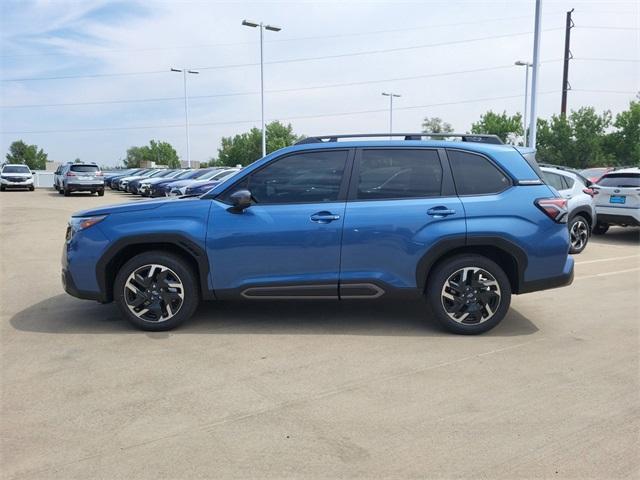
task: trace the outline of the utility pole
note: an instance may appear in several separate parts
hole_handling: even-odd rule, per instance
[[[541,25],[542,7],[542,0],[536,0],[534,36],[533,56],[531,98],[531,109],[529,125],[529,131],[530,129],[528,146],[535,149],[536,145],[537,121],[537,103],[538,81],[538,74],[540,62],[539,54],[540,48]]]
[[[392,138],[391,136],[393,133],[393,98],[395,97],[397,98],[402,96],[400,95],[392,92],[386,93],[388,92],[382,92],[383,97],[384,96],[388,96],[390,100],[390,108],[389,127],[390,139]]]
[[[568,80],[569,62],[572,57],[570,49],[570,34],[571,30],[574,26],[571,16],[574,8],[566,13],[565,40],[563,75],[562,92],[561,107],[561,116],[566,116],[567,98],[567,91],[571,88]]]
[[[526,71],[525,78],[525,92],[523,120],[523,129],[524,145],[528,144],[527,143],[527,124],[528,104],[528,100],[529,94],[528,90],[529,84],[529,68],[533,65],[529,62],[523,61],[516,61],[515,64],[517,66],[525,66]]]

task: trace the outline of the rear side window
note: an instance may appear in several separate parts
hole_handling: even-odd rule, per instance
[[[543,171],[543,176],[546,183],[554,188],[559,191],[567,188],[563,181],[563,177],[560,175],[555,173]]]
[[[576,181],[572,178],[567,176],[563,176],[563,179],[566,184],[568,189],[572,189],[575,182]]]
[[[72,165],[70,168],[71,171],[76,172],[81,172],[85,173],[94,172],[100,171],[98,167],[94,165]]]
[[[486,158],[482,156],[468,152],[456,150],[448,150],[447,152],[454,177],[457,193],[460,195],[477,195],[498,193],[504,190],[510,186],[511,182],[508,177],[504,174]]]
[[[598,181],[598,185],[606,187],[633,188],[636,187],[640,187],[640,174],[626,173],[621,173],[619,174],[609,174],[605,176]]]
[[[363,149],[362,154],[357,189],[357,199],[384,199],[417,198],[441,195],[442,169],[438,154],[435,150],[413,149]]]
[[[293,154],[274,161],[244,179],[228,191],[229,194],[243,188],[248,188],[257,204],[316,203],[337,201],[348,154],[348,150],[332,150]],[[227,194],[223,194],[223,201],[228,201]]]

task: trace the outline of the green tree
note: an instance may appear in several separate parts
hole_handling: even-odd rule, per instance
[[[501,138],[505,143],[509,140],[514,141],[514,137],[519,137],[523,136],[522,116],[519,112],[509,117],[505,112],[499,114],[492,111],[488,111],[480,117],[479,121],[472,124],[471,132],[477,134],[494,134]]]
[[[537,146],[537,157],[539,161],[563,165],[581,169],[595,166],[610,165],[616,162],[616,152],[606,146],[609,135],[605,133],[611,124],[611,112],[605,111],[602,115],[596,114],[594,107],[583,107],[577,110],[572,110],[567,117],[553,115],[550,120],[538,119]]]
[[[6,155],[6,159],[8,163],[25,164],[32,170],[43,170],[46,168],[47,154],[42,149],[38,149],[37,145],[29,145],[21,140],[16,140],[10,146],[9,151]]]
[[[170,143],[161,141],[151,140],[149,145],[140,147],[136,146],[130,147],[127,151],[124,163],[127,168],[136,168],[140,166],[143,161],[155,162],[158,165],[165,165],[171,168],[179,168],[180,162],[177,152]]]
[[[615,154],[617,165],[631,165],[640,166],[640,99],[630,102],[629,109],[617,114],[613,125],[617,130],[609,134],[604,142],[604,148]]]
[[[451,124],[447,122],[444,122],[441,118],[437,117],[425,117],[422,124],[422,132],[425,133],[431,132],[432,133],[449,133],[454,131],[454,130]]]
[[[233,137],[223,137],[221,141],[221,145],[218,151],[218,158],[216,163],[219,165],[234,166],[238,164],[245,166],[253,162],[261,157],[261,130],[254,127],[248,132],[236,135]],[[300,138],[294,134],[291,124],[285,125],[277,121],[268,124],[266,128],[266,141],[267,153],[270,153],[281,148],[292,145]]]

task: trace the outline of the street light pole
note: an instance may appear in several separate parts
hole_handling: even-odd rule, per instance
[[[244,19],[241,25],[255,28],[259,28],[260,32],[260,75],[261,97],[261,116],[262,146],[262,157],[266,156],[266,127],[264,109],[264,72],[263,49],[263,33],[264,29],[275,32],[280,32],[282,28],[271,25],[251,21]]]
[[[533,55],[531,98],[531,108],[529,125],[530,131],[528,143],[528,146],[535,149],[536,148],[537,118],[537,105],[538,83],[538,78],[540,62],[540,42],[541,32],[542,10],[542,0],[536,0],[534,36]]]
[[[401,97],[401,95],[393,93],[394,92],[382,92],[383,97],[384,96],[388,96],[390,100],[390,111],[389,122],[389,126],[390,140],[393,133],[393,98],[396,97]]]
[[[189,133],[188,105],[187,84],[187,74],[199,74],[199,71],[191,70],[184,68],[181,69],[171,68],[170,71],[183,73],[184,102],[185,118],[186,140],[186,144],[187,162],[188,168],[191,168],[190,148]]]
[[[514,65],[521,66],[525,66],[526,73],[525,78],[525,95],[524,104],[523,123],[524,141],[524,145],[527,145],[527,125],[528,103],[528,99],[529,93],[528,95],[529,79],[529,68],[533,65],[529,62],[521,61],[516,61]]]

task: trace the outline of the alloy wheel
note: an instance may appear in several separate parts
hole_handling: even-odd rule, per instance
[[[441,291],[441,301],[446,314],[457,323],[466,324],[479,324],[487,321],[492,318],[500,306],[501,298],[501,292],[497,281],[494,276],[484,269],[472,266],[456,270],[445,282]]]
[[[157,323],[167,321],[178,313],[184,302],[184,286],[178,275],[172,270],[165,266],[157,264],[148,264],[140,267],[130,274],[124,285],[124,298],[127,306],[132,313],[142,320]]]
[[[580,220],[576,220],[571,226],[570,231],[570,240],[573,251],[580,251],[586,244],[588,240],[589,230],[588,225],[584,221]]]

